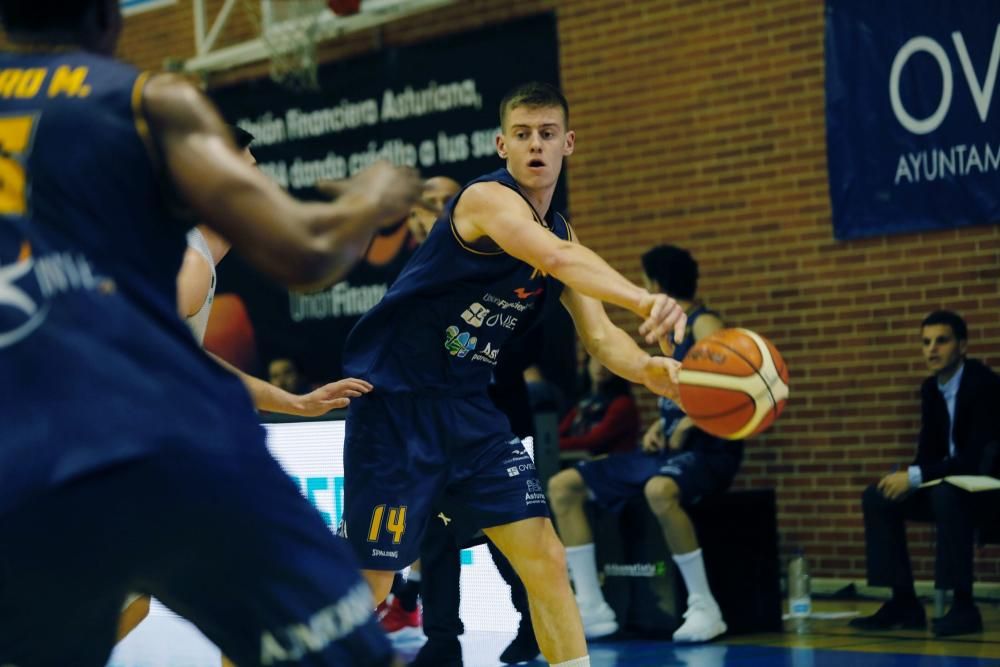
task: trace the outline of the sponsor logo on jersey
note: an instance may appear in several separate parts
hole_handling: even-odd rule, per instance
[[[399,558],[399,552],[396,550],[389,551],[376,548],[372,548],[372,556],[376,557],[380,557]]]
[[[526,505],[538,504],[542,504],[547,502],[539,481],[535,479],[528,479],[526,482],[527,491],[525,495],[525,501]]]
[[[546,503],[546,499],[544,493],[529,493],[531,492],[525,494],[525,501],[526,505],[538,504],[542,504]]]
[[[494,347],[491,342],[487,341],[486,346],[481,351],[477,351],[470,359],[474,361],[482,361],[495,366],[497,362],[497,358],[500,351],[500,347]]]
[[[519,475],[521,472],[525,472],[535,470],[535,466],[533,462],[529,462],[527,463],[523,463],[511,466],[507,468],[508,476],[511,477]]]
[[[471,304],[462,312],[461,317],[466,323],[473,327],[478,328],[483,326],[492,327],[499,327],[512,331],[516,329],[518,321],[518,316],[507,314],[500,312],[494,313],[489,309],[484,307],[481,303],[476,302]]]
[[[470,325],[478,328],[482,326],[486,317],[488,316],[491,311],[480,304],[480,303],[476,302],[470,305],[462,314],[461,316],[464,321]]]
[[[489,316],[485,321],[486,326],[491,327],[500,327],[511,331],[515,330],[518,322],[518,318],[512,315],[508,315],[501,313],[497,313]]]
[[[96,291],[106,294],[115,293],[115,285],[113,281],[97,274],[87,258],[82,255],[68,252],[53,253],[37,256],[33,254],[30,244],[26,240],[21,246],[17,259],[8,265],[0,264],[0,349],[11,346],[26,338],[38,328],[46,319],[51,306],[50,300],[58,295],[86,291]]]
[[[544,287],[540,287],[536,289],[530,291],[523,287],[520,287],[513,290],[518,299],[523,300],[542,294],[544,291]]]
[[[481,299],[481,301],[492,304],[503,310],[508,310],[512,309],[522,313],[534,308],[534,303],[525,304],[518,301],[511,301],[486,292]]]
[[[524,449],[520,450],[513,450],[512,456],[503,461],[504,466],[514,463],[527,461],[528,463],[532,464],[530,469],[534,469],[533,461],[528,453]],[[520,469],[522,470],[529,469],[523,467]]]
[[[478,341],[477,337],[473,337],[467,332],[460,332],[457,326],[452,325],[446,329],[445,342],[445,347],[452,356],[456,356],[460,358],[467,356],[470,351],[474,350]]]

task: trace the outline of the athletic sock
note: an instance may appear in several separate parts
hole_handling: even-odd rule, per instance
[[[551,663],[550,667],[590,667],[591,665],[589,654],[588,655],[571,660],[559,663]]]
[[[701,548],[690,552],[673,556],[673,560],[677,565],[681,573],[688,591],[689,595],[697,594],[708,600],[714,601],[707,579]]]
[[[581,607],[592,607],[600,605],[604,600],[597,574],[595,548],[593,543],[583,545],[567,547],[566,552],[567,561],[574,586],[577,599]]]

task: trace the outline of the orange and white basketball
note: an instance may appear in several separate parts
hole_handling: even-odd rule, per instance
[[[723,438],[736,440],[753,436],[767,429],[781,413],[789,396],[789,376],[787,367],[777,349],[764,337],[750,330],[734,328],[720,330],[697,342],[684,358],[679,376],[681,400],[686,412],[702,430]]]

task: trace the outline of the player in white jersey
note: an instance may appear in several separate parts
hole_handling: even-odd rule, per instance
[[[230,250],[230,243],[220,235],[203,224],[190,230],[187,237],[188,245],[178,277],[178,308],[199,343],[203,343],[216,287],[216,266]],[[303,395],[292,394],[263,380],[247,374],[212,354],[212,356],[221,364],[240,378],[250,394],[254,404],[259,410],[308,417],[318,416],[331,410],[346,407],[351,399],[371,391],[372,385],[362,380],[348,378],[327,384]],[[231,125],[234,141],[248,163],[257,164],[249,148],[254,136],[241,128]]]

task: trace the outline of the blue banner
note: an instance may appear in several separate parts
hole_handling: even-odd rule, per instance
[[[1000,220],[1000,112],[995,96],[1000,60],[1000,3],[996,0],[826,0],[826,111],[829,179],[835,238],[845,239],[991,223]]]

